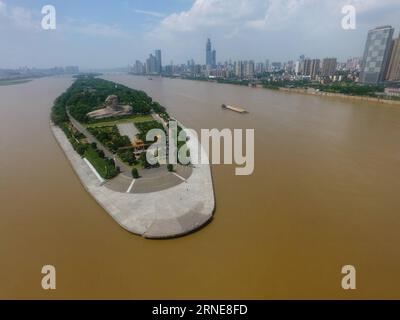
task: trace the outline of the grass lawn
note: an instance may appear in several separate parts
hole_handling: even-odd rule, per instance
[[[142,123],[151,121],[155,121],[151,115],[135,115],[131,117],[118,120],[113,120],[101,122],[90,124],[87,125],[88,128],[108,126],[113,126],[118,124],[127,123],[131,123],[135,124],[138,123]]]
[[[115,167],[110,165],[105,159],[101,158],[93,148],[89,147],[89,148],[85,153],[85,157],[95,168],[102,178],[107,179],[108,179],[116,175],[116,171]]]

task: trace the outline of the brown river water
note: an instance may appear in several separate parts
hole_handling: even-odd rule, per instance
[[[105,77],[144,91],[168,108],[170,114],[192,128],[255,128],[255,173],[245,177],[235,176],[235,166],[212,166],[217,206],[213,222],[201,231],[183,238],[164,241],[146,240],[125,231],[87,194],[52,135],[49,126],[49,114],[53,100],[71,85],[72,79],[64,77],[40,79],[20,85],[0,87],[0,298],[50,298],[190,299],[203,298],[213,299],[342,298],[400,298],[400,107],[363,102],[276,92],[267,90],[201,82],[115,75]],[[49,292],[41,289],[41,268],[48,264],[55,265],[57,272],[57,290]],[[357,268],[357,290],[349,292],[341,288],[342,266],[351,264]],[[220,109],[223,103],[245,107],[251,113],[243,115]]]

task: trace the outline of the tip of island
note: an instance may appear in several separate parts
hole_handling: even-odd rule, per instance
[[[134,234],[150,239],[163,239],[174,238],[190,234],[208,224],[213,217],[215,206],[214,190],[210,165],[182,165],[152,165],[147,162],[146,151],[149,146],[145,141],[146,134],[152,129],[161,129],[168,133],[168,123],[171,119],[165,108],[153,100],[144,92],[89,75],[82,75],[77,77],[71,87],[56,100],[52,109],[51,122],[51,130],[86,190],[90,193],[97,202],[121,227]],[[196,137],[188,134],[186,146],[189,156],[191,150],[199,145]],[[179,129],[185,128],[181,123]],[[201,153],[206,153],[202,148]]]

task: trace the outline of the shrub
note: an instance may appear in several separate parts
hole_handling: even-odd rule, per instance
[[[99,156],[99,157],[104,158],[105,158],[105,154],[104,151],[100,150],[97,150],[97,152]]]
[[[89,148],[85,145],[79,144],[76,148],[77,153],[81,156],[83,156],[87,150]]]
[[[131,149],[124,150],[120,150],[118,151],[118,155],[123,162],[128,163],[131,167],[134,163],[135,165],[136,160],[135,156],[133,152],[133,148],[129,148]]]
[[[115,163],[114,159],[108,159],[110,165],[115,167]]]
[[[139,177],[139,173],[137,169],[135,168],[133,168],[132,171],[132,176],[134,179],[138,179]]]
[[[168,164],[167,167],[167,168],[169,172],[173,172],[174,170],[174,166],[172,164]]]

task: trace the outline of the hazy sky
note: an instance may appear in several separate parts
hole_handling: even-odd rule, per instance
[[[337,56],[341,61],[352,56],[362,56],[368,28],[389,24],[396,28],[396,37],[400,28],[400,0],[130,0],[0,0],[0,68],[27,66],[48,67],[58,65],[78,65],[82,68],[113,67],[130,65],[137,59],[143,60],[156,48],[162,49],[164,65],[172,60],[176,63],[183,63],[192,58],[199,63],[205,63],[205,45],[207,37],[211,37],[217,52],[217,60],[244,59],[280,61],[295,60],[301,54],[311,57]],[[54,5],[57,11],[57,30],[49,31],[41,30],[41,7],[48,4]],[[357,30],[345,30],[341,29],[342,7],[349,4],[354,5],[357,10]]]

